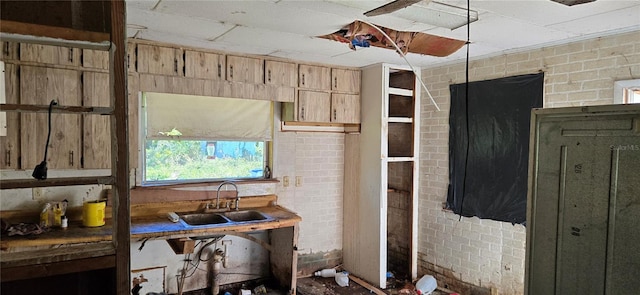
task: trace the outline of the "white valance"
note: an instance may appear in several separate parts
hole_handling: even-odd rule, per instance
[[[151,139],[166,139],[171,137],[183,139],[204,140],[232,140],[255,141],[268,141],[272,139],[273,114],[272,101],[197,96],[145,92],[144,97],[144,109],[146,113],[146,138]]]

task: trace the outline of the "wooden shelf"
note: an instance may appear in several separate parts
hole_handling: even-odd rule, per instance
[[[413,123],[413,118],[401,117],[389,117],[388,120],[389,123]]]
[[[388,157],[387,160],[387,162],[411,162],[415,160],[415,158],[413,157]]]
[[[3,254],[1,260],[0,259],[2,268],[47,263],[51,263],[79,259],[111,255],[115,255],[115,249],[112,242],[103,242],[99,243],[63,247],[52,249],[44,249],[29,251],[16,252]]]
[[[44,180],[28,179],[13,179],[6,180],[4,179],[0,180],[0,189],[17,189],[22,188],[45,187],[63,186],[82,185],[89,185],[98,184],[111,185],[115,183],[115,180],[113,176],[101,176],[97,177],[85,177],[63,178],[52,178]]]
[[[52,113],[67,113],[88,114],[105,115],[109,115],[113,114],[113,108],[107,107],[94,107],[72,106],[68,106],[54,105],[52,109]],[[16,104],[0,104],[0,111],[13,112],[27,112],[32,113],[36,112],[43,113],[47,113],[49,110],[49,105],[38,105]]]
[[[402,96],[413,97],[414,92],[413,91],[413,90],[399,88],[395,88],[389,87],[388,90],[389,94]]]

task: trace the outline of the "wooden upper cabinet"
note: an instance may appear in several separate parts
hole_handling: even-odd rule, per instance
[[[20,169],[18,161],[20,150],[19,141],[20,125],[19,113],[15,112],[6,112],[6,120],[7,132],[6,136],[0,136],[0,169]],[[19,83],[16,65],[7,63],[5,66],[5,87],[6,103],[11,104],[17,104],[19,95]]]
[[[182,49],[175,48],[141,44],[137,44],[137,71],[141,73],[145,73],[165,75],[180,76],[184,76],[184,58]]]
[[[88,68],[103,69],[105,70],[109,69],[109,51],[98,50],[84,49],[82,56],[82,63],[83,67]]]
[[[82,49],[75,48],[46,45],[26,43],[20,43],[20,60],[25,61],[50,64],[74,66],[81,66],[81,53]]]
[[[82,136],[83,140],[82,158],[83,168],[111,168],[111,144],[110,117],[101,115],[83,114],[83,132]],[[109,74],[85,72],[83,75],[82,100],[84,106],[106,107],[110,107]]]
[[[261,59],[245,57],[233,56],[227,56],[227,69],[226,76],[228,81],[241,82],[249,83],[260,84],[264,83],[264,61]]]
[[[296,64],[287,62],[272,61],[268,60],[265,63],[265,84],[277,85],[282,86],[293,87],[297,87],[298,83],[298,76]]]
[[[19,58],[18,53],[18,47],[19,47],[18,43],[6,41],[1,41],[0,44],[2,46],[1,53],[2,60],[16,60]]]
[[[360,93],[361,75],[360,70],[334,69],[332,69],[331,88],[334,91],[350,93],[356,94]]]
[[[331,96],[331,122],[338,123],[360,123],[360,96],[358,95],[337,93],[333,93]]]
[[[185,52],[185,76],[187,77],[208,79],[215,80],[224,80],[226,67],[225,64],[225,55],[187,50]]]
[[[81,96],[80,72],[73,70],[26,66],[20,66],[20,104],[48,105],[51,100],[56,100],[60,105],[71,106],[81,106]],[[51,118],[51,134],[47,159],[49,169],[75,169],[80,167],[81,116],[74,114],[53,113]],[[48,113],[20,113],[21,157],[21,168],[26,169],[32,169],[43,160],[48,129]]]
[[[298,114],[298,121],[305,122],[330,122],[330,107],[331,101],[330,94],[326,92],[306,91],[302,90],[299,91],[297,112]]]
[[[299,87],[304,88],[320,90],[331,90],[331,69],[327,67],[306,65],[299,65]]]

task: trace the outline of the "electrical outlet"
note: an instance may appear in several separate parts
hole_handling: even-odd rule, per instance
[[[284,176],[283,179],[283,187],[288,187],[290,183],[289,180],[289,176]]]
[[[32,188],[32,200],[34,200],[38,201],[43,199],[43,188],[39,187],[36,187]]]
[[[302,176],[296,176],[296,180],[295,178],[296,181],[295,186],[298,187],[302,186]]]

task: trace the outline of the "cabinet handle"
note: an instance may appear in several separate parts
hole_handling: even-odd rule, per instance
[[[218,69],[218,78],[221,78],[221,64],[218,64],[217,71]]]
[[[71,151],[69,153],[69,164],[70,166],[74,166],[74,153],[75,152]]]
[[[337,89],[337,77],[334,77],[334,90]]]
[[[333,111],[333,117],[334,121],[337,120],[337,111],[335,108]]]
[[[177,75],[178,71],[178,59],[176,58],[174,58],[174,73],[176,73]]]
[[[9,56],[10,50],[9,42],[5,42],[3,48],[3,55],[5,56]]]
[[[7,167],[10,167],[11,165],[11,150],[7,150],[5,154],[5,162]]]
[[[73,48],[69,48],[68,59],[70,63],[73,63]]]
[[[268,82],[271,82],[271,70],[268,70]]]
[[[302,85],[305,85],[305,74],[302,74]]]
[[[304,107],[301,107],[301,120],[304,120],[304,116],[305,112]]]
[[[230,78],[233,78],[233,67],[231,64],[230,69]]]

